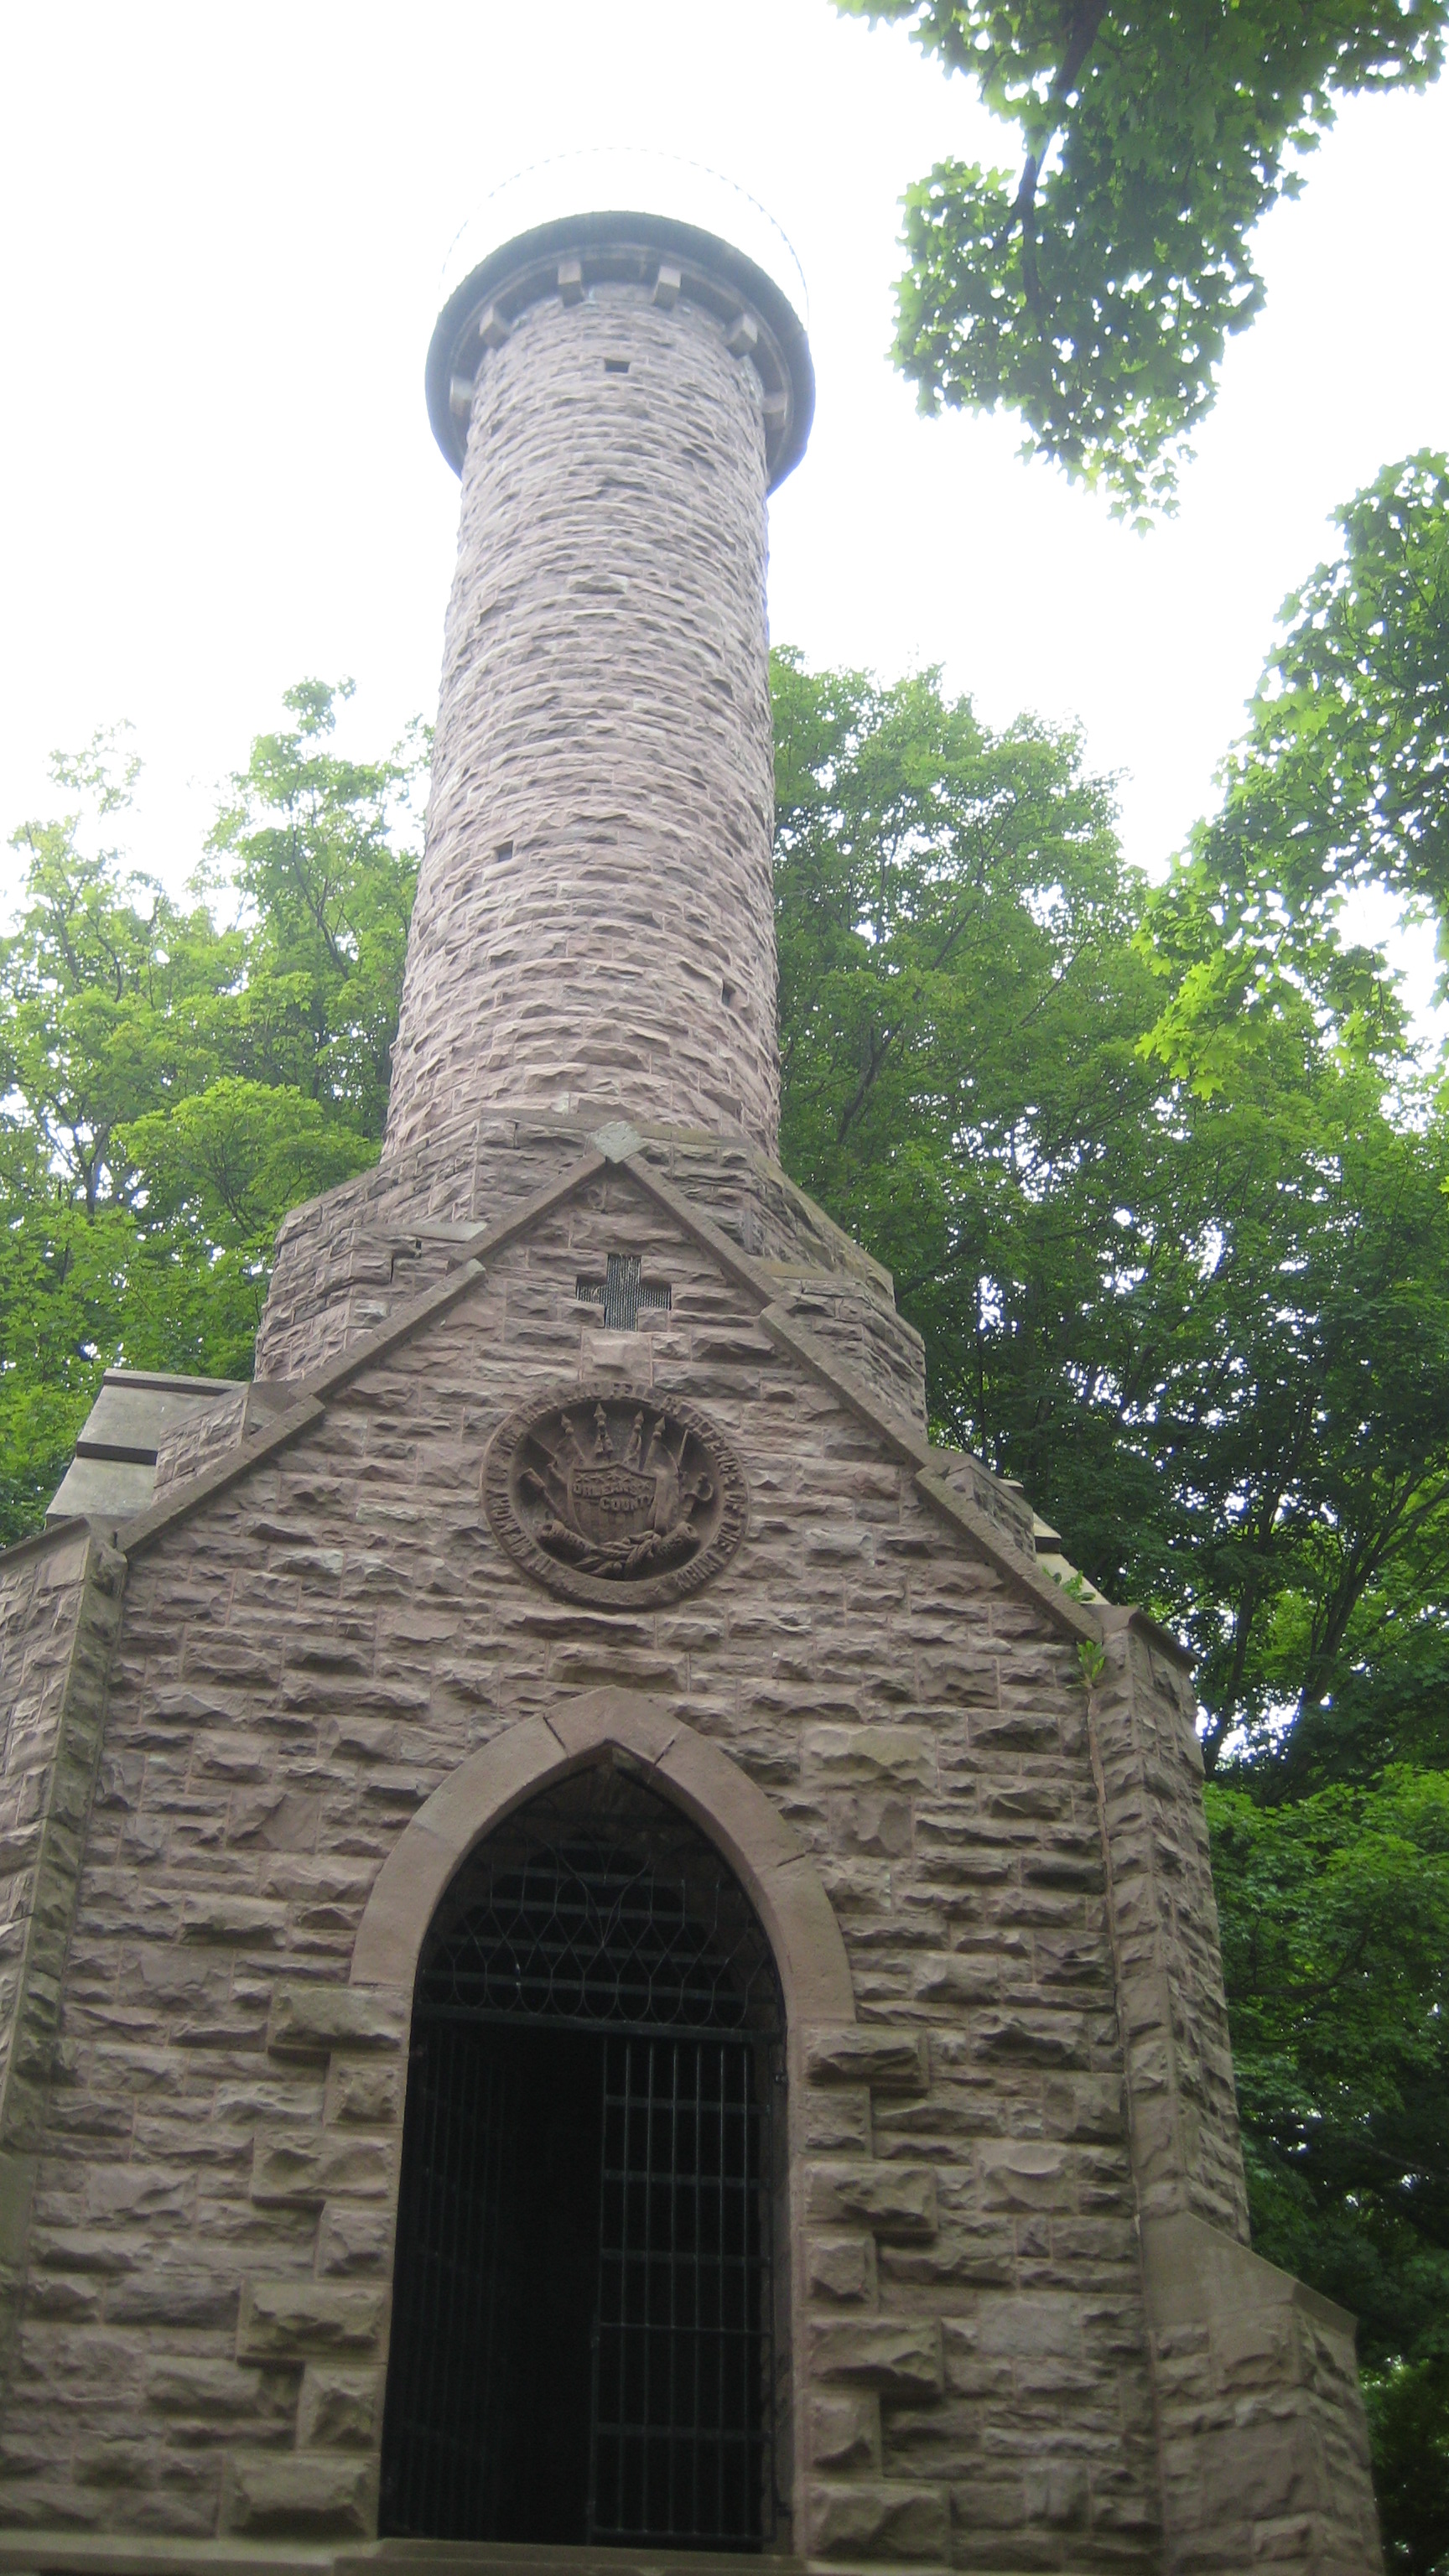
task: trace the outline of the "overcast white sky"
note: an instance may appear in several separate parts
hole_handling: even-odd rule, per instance
[[[590,145],[663,148],[724,170],[777,215],[805,268],[820,399],[810,452],[772,507],[771,629],[819,663],[864,662],[886,676],[932,660],[995,721],[1024,708],[1083,722],[1093,763],[1119,773],[1127,848],[1155,868],[1210,799],[1212,771],[1238,726],[1282,597],[1328,548],[1327,514],[1390,457],[1449,440],[1449,348],[1442,293],[1449,198],[1449,86],[1422,99],[1354,103],[1311,171],[1305,197],[1266,226],[1267,316],[1234,349],[1175,523],[1139,538],[1047,468],[1017,463],[1013,423],[923,419],[887,362],[901,190],[946,151],[1010,159],[1010,139],[899,35],[839,20],[825,0],[468,0],[286,0],[234,6],[80,0],[38,9],[12,0],[0,24],[6,147],[0,173],[0,584],[0,828],[53,804],[45,755],[124,715],[149,765],[134,856],[176,882],[190,870],[220,781],[299,675],[355,677],[350,741],[380,749],[434,702],[459,490],[429,436],[421,379],[443,260],[460,223],[510,170]]]

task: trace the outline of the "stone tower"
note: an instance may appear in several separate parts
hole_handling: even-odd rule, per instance
[[[429,383],[438,435],[464,476],[459,558],[446,631],[426,857],[414,918],[388,1128],[389,1156],[435,1132],[440,1109],[610,1114],[743,1137],[774,1153],[778,1112],[771,882],[772,756],[764,607],[766,490],[802,452],[814,393],[804,335],[778,293],[707,239],[640,225],[649,292],[582,283],[586,234],[558,226],[513,246],[453,300],[434,340]],[[580,274],[561,299],[557,273],[571,253]],[[590,277],[607,251],[602,227]]]
[[[0,1559],[6,1821],[0,2037],[0,2570],[693,2567],[746,2551],[824,2570],[1358,2572],[1379,2566],[1350,2320],[1250,2252],[1190,1683],[1173,1640],[1079,1584],[1020,1491],[927,1436],[920,1349],[883,1274],[778,1169],[764,578],[766,493],[804,452],[814,391],[803,331],[778,286],[723,242],[672,221],[596,213],[510,241],[446,305],[428,360],[432,423],[464,486],[425,851],[381,1163],[285,1225],[250,1386],[110,1375],[44,1533]]]

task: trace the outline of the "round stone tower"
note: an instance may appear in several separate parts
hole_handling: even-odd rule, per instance
[[[814,400],[806,334],[779,286],[715,236],[660,216],[602,213],[562,219],[507,243],[470,274],[444,308],[431,343],[427,382],[432,425],[463,486],[459,553],[448,618],[424,856],[409,949],[383,1162],[426,1153],[429,1137],[469,1116],[503,1110],[708,1130],[775,1152],[778,1112],[772,876],[772,753],[765,597],[767,494],[803,454]]]

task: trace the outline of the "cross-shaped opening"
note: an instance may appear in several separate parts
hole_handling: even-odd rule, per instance
[[[670,1310],[673,1292],[669,1283],[643,1283],[641,1276],[641,1255],[611,1253],[607,1256],[605,1276],[601,1279],[579,1275],[576,1282],[577,1302],[601,1309],[604,1328],[615,1331],[636,1331],[641,1310]]]

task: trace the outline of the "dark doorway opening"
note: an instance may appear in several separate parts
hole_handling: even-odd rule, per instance
[[[774,2528],[772,2205],[776,2182],[770,2104],[781,2073],[782,2016],[772,1958],[747,1901],[714,1849],[653,1793],[615,1772],[593,1772],[529,1806],[470,1860],[439,1911],[419,1971],[406,2113],[383,2460],[381,2530],[390,2536],[758,2550]]]

